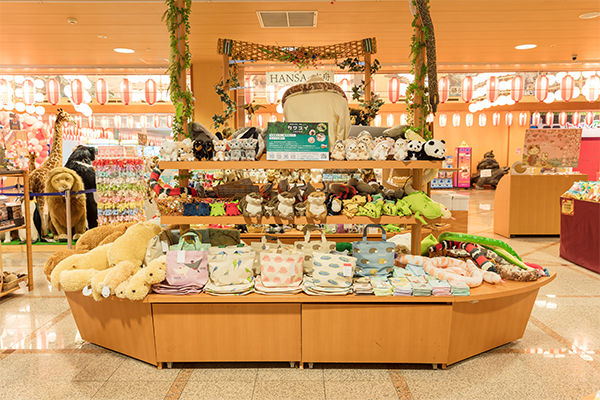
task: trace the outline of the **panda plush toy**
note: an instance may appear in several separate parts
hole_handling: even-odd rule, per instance
[[[416,140],[412,140],[408,142],[407,147],[407,159],[405,160],[413,160],[411,161],[422,159],[421,157],[423,148],[423,142],[421,142]]]
[[[439,161],[445,159],[446,150],[445,141],[443,140],[438,140],[432,139],[422,144],[423,145],[420,156],[418,156],[418,159],[423,160]]]

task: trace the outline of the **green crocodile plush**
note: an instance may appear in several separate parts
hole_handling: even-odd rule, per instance
[[[403,200],[402,199],[398,199],[395,204],[397,211],[397,215],[402,216],[412,216],[412,213],[413,214],[411,210],[410,205]]]
[[[423,191],[417,191],[405,196],[402,200],[410,206],[410,210],[415,214],[415,218],[422,222],[424,224],[428,223],[422,218],[433,219],[438,218],[442,216],[442,210],[440,204],[430,199]]]
[[[359,206],[358,208],[358,212],[355,214],[358,216],[366,216],[372,218],[380,218],[382,213],[382,204],[379,202],[369,202],[363,206]]]

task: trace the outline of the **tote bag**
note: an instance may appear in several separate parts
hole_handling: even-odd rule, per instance
[[[353,242],[353,255],[357,260],[357,275],[362,276],[386,276],[392,272],[395,252],[395,246],[393,242],[386,241],[386,231],[380,224],[369,224],[364,227],[363,237],[362,241]],[[367,241],[367,232],[369,227],[379,228],[382,232],[382,241]]]
[[[252,252],[239,254],[217,254],[210,255],[208,260],[210,281],[217,286],[224,286],[248,284],[252,282],[254,277],[253,266],[256,253]]]
[[[184,237],[182,236],[179,243],[174,249],[167,252],[167,263],[166,279],[169,285],[175,286],[194,285],[204,287],[208,280],[208,250],[184,250]],[[197,235],[195,241],[200,246]]]
[[[250,245],[255,252],[257,256],[264,250],[275,250],[284,244],[275,236],[264,235],[259,242],[252,242]],[[253,265],[254,275],[257,276],[261,275],[261,266],[259,258],[257,257]],[[269,243],[268,240],[275,241],[275,243]]]
[[[321,229],[311,228],[307,228],[304,241],[298,241],[294,243],[295,247],[304,254],[303,265],[304,274],[311,276],[313,275],[313,253],[316,252],[326,253],[336,249],[336,243],[333,241],[327,241],[324,233]],[[314,241],[310,241],[310,236],[311,230],[315,230],[321,233],[321,241],[316,240]]]
[[[313,283],[317,286],[325,287],[348,288],[352,287],[357,258],[349,256],[315,252],[312,257],[313,271]]]
[[[262,284],[266,287],[273,287],[296,286],[301,285],[303,273],[303,266],[304,254],[296,249],[292,246],[280,246],[276,251],[268,250],[260,252],[261,278]]]
[[[170,235],[165,229],[157,235],[151,239],[146,251],[146,253],[143,264],[146,266],[153,260],[158,258],[166,254],[172,244]]]

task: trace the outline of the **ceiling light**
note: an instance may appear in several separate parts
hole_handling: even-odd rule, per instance
[[[582,14],[578,17],[581,19],[590,19],[595,18],[600,16],[600,12],[596,11],[597,12],[591,12]]]
[[[101,35],[99,35],[98,38],[101,39],[107,39],[107,36]]]
[[[76,19],[78,18],[71,17],[67,18],[67,22],[70,24],[77,24],[78,20]]]
[[[114,51],[118,53],[135,53],[135,50],[126,48],[115,48]]]
[[[537,47],[537,45],[533,44],[525,44],[521,45],[515,46],[516,49],[521,50],[532,49]]]

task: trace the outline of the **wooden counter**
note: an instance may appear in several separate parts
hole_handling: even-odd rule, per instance
[[[136,302],[111,298],[98,302],[79,293],[66,293],[82,339],[161,367],[163,362],[274,361],[305,362],[422,363],[441,364],[445,366],[510,342],[522,337],[540,287],[552,281],[555,275],[534,282],[505,282],[495,285],[485,284],[472,290],[469,297],[442,297],[311,296],[303,294],[287,296],[270,296],[255,294],[244,296],[214,296],[206,294],[183,296],[150,294],[144,301]]]
[[[493,232],[507,238],[516,235],[560,235],[560,196],[569,189],[575,181],[587,180],[587,175],[506,175],[499,183],[495,192],[494,211],[494,223]]]

